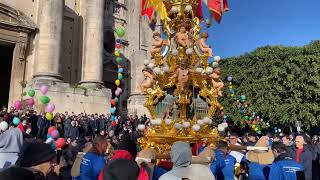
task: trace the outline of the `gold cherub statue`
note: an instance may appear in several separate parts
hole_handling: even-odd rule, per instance
[[[187,61],[183,61],[182,63],[181,61],[180,67],[176,69],[176,71],[174,75],[170,77],[170,80],[175,79],[178,81],[176,85],[178,91],[184,91],[187,87],[189,79],[190,73],[191,72],[193,72],[194,71],[188,68],[188,63]]]
[[[198,44],[202,52],[206,54],[210,57],[214,57],[213,56],[212,50],[209,45],[206,44],[206,41],[208,38],[209,37],[207,32],[202,32],[201,34],[201,38],[199,39],[197,44]]]
[[[171,46],[170,45],[170,41],[168,40],[163,40],[161,37],[160,33],[156,32],[153,35],[153,37],[154,41],[152,45],[152,49],[150,51],[152,56],[153,56],[158,53],[160,53],[163,45]]]
[[[186,48],[190,47],[191,43],[190,35],[188,31],[187,30],[187,26],[184,22],[179,28],[179,32],[177,32],[175,36],[175,40],[178,46],[180,46]]]
[[[151,68],[145,67],[142,71],[145,78],[140,85],[140,90],[142,94],[146,94],[151,91],[152,91],[153,86],[155,82],[155,76]]]
[[[216,90],[217,89],[219,97],[220,96],[222,96],[222,92],[224,87],[224,83],[220,80],[221,71],[222,70],[218,67],[214,69],[212,74],[209,75],[210,78],[213,86]]]

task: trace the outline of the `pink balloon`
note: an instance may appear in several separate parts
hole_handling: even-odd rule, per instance
[[[56,139],[59,135],[58,129],[57,131],[56,129],[52,131],[50,135],[51,135],[52,138]]]
[[[122,93],[122,89],[118,87],[116,91],[120,91],[118,92]]]
[[[31,98],[27,100],[27,104],[30,106],[32,106],[36,103],[35,102],[33,98]]]
[[[40,92],[45,95],[48,91],[48,86],[46,85],[42,85],[40,88]]]
[[[118,96],[122,93],[120,91],[116,90],[115,93],[116,96]]]
[[[46,112],[52,113],[55,109],[55,105],[53,103],[49,103],[46,108]]]
[[[22,104],[20,100],[16,100],[14,103],[14,105],[15,109],[20,110],[22,108]]]

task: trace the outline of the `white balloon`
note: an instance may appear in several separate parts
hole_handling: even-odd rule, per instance
[[[187,12],[191,12],[192,10],[192,6],[191,5],[187,5],[185,8],[186,13]]]
[[[137,128],[138,130],[143,131],[145,129],[145,125],[143,124],[139,124]]]
[[[214,56],[214,61],[220,61],[221,59],[221,57],[219,56]]]
[[[49,138],[44,142],[47,144],[51,144],[54,140],[54,139],[50,137],[51,138]]]
[[[202,73],[203,69],[204,68],[196,68],[196,72],[198,73]]]
[[[189,128],[190,126],[190,122],[183,122],[183,127],[185,128]]]
[[[179,129],[180,129],[182,125],[179,123],[175,123],[174,126],[174,128],[178,130]]]
[[[192,48],[188,48],[186,51],[187,56],[188,55],[192,55],[193,53],[193,49]]]
[[[218,126],[218,131],[222,132],[223,130],[224,132],[225,128],[220,126]]]
[[[221,126],[225,128],[229,127],[228,126],[228,123],[224,122],[220,124],[222,125]]]
[[[144,60],[144,64],[146,67],[149,63],[149,60]]]
[[[199,131],[201,127],[199,126],[201,125],[195,124],[192,126],[192,129],[195,131]]]
[[[159,67],[155,67],[153,70],[155,74],[160,74],[161,73],[161,69]]]
[[[152,69],[154,67],[154,63],[150,63],[149,62],[148,67]]]
[[[170,12],[174,13],[178,12],[178,8],[175,6],[173,6],[170,10]]]
[[[213,68],[211,67],[207,67],[206,70],[207,75],[208,74],[212,74],[213,70]]]
[[[197,122],[200,126],[204,125],[204,122],[201,120],[197,120]]]
[[[219,64],[217,62],[213,62],[212,65],[213,68],[218,67]]]
[[[2,121],[0,124],[0,131],[6,131],[8,128],[8,123],[6,121]]]
[[[166,125],[170,125],[172,121],[170,120],[172,119],[165,119],[165,123]]]

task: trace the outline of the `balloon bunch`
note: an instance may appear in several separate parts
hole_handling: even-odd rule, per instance
[[[47,140],[44,142],[47,144],[51,144],[51,148],[55,150],[56,149],[61,149],[65,144],[65,139],[63,138],[59,138],[59,132],[56,128],[55,126],[52,126],[48,128]]]
[[[112,126],[116,126],[116,112],[117,108],[116,107],[118,103],[119,105],[119,96],[121,95],[122,91],[121,87],[120,89],[121,82],[123,79],[124,68],[123,68],[121,64],[123,60],[123,59],[121,56],[121,51],[123,50],[123,46],[122,44],[123,40],[121,38],[125,35],[125,31],[123,27],[117,27],[115,31],[118,37],[116,40],[115,45],[116,51],[115,49],[114,56],[115,54],[118,70],[118,75],[116,81],[115,79],[115,84],[117,87],[116,91],[115,92],[115,98],[111,99],[111,106],[110,111],[112,115],[111,118],[112,122]]]
[[[48,91],[48,89],[49,89],[47,85],[41,85],[40,87],[40,91],[42,94],[41,98],[40,96],[40,100],[45,106],[46,104],[45,112],[46,110],[46,112],[45,116],[48,121],[51,121],[52,120],[54,116],[53,117],[53,112],[55,109],[55,105],[52,103],[50,103],[50,98],[47,96],[46,95]]]
[[[269,123],[264,122],[262,118],[259,118],[261,117],[255,114],[257,113],[253,111],[253,104],[248,101],[246,96],[245,95],[241,95],[237,97],[235,85],[233,83],[233,78],[231,75],[227,76],[228,86],[228,97],[234,101],[236,101],[237,107],[238,110],[241,115],[241,119],[240,123],[248,125],[250,128],[259,134],[261,134],[261,130],[269,127]],[[222,110],[221,115],[223,116],[224,122],[226,122],[228,118],[228,116],[224,115],[224,113]]]

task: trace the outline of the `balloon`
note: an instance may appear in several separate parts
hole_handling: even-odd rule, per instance
[[[52,113],[55,109],[55,105],[53,103],[49,103],[51,104],[48,104],[46,108],[46,112]]]
[[[119,63],[117,66],[118,68],[122,68],[122,67]]]
[[[115,116],[112,115],[111,118],[112,122],[113,121],[116,119]]]
[[[120,73],[118,73],[118,79],[121,80],[123,79],[123,75]]]
[[[33,89],[31,89],[28,91],[28,95],[31,97],[33,97],[35,94],[35,90]]]
[[[120,98],[116,97],[114,99],[116,103],[119,103],[119,99]]]
[[[115,83],[118,87],[120,84],[120,80],[118,78],[115,82]]]
[[[60,149],[65,145],[65,139],[63,138],[58,138],[55,142],[56,147]]]
[[[45,142],[46,144],[50,144],[55,140],[51,137],[48,137]]]
[[[117,57],[116,60],[119,65],[122,61],[122,58],[121,57]]]
[[[2,121],[1,123],[0,121],[0,131],[4,131],[8,129],[8,123],[6,121]]]
[[[245,120],[249,120],[249,117],[248,116],[244,116],[244,118]]]
[[[116,43],[115,46],[118,50],[119,49],[121,48],[121,44],[120,43]]]
[[[50,134],[47,134],[46,138],[47,137],[48,140],[49,138],[53,139]]]
[[[49,121],[53,119],[53,115],[54,114],[50,113],[47,112],[45,116],[48,121]]]
[[[48,86],[46,85],[42,85],[40,88],[40,92],[45,95],[48,91]]]
[[[122,93],[120,91],[116,90],[115,93],[116,96],[118,96]]]
[[[124,69],[123,68],[119,68],[118,71],[119,73],[123,73]]]
[[[240,98],[240,100],[245,100],[246,99],[245,95],[241,95]]]
[[[35,102],[33,98],[31,98],[27,100],[27,104],[30,106],[32,106],[36,103]]]
[[[119,87],[117,87],[117,92],[118,90],[121,94],[122,90],[120,87]]]
[[[40,99],[43,104],[48,104],[50,102],[50,98],[47,96],[41,96]]]
[[[56,130],[56,127],[54,126],[50,126],[48,129],[48,134],[51,134],[52,132],[52,131]]]
[[[117,58],[118,57],[120,56],[120,52],[119,51],[115,51],[114,54]]]
[[[55,143],[52,143],[51,145],[51,149],[55,150],[56,148],[56,147]]]
[[[116,43],[121,43],[121,39],[116,39]]]
[[[113,127],[117,125],[118,124],[114,121],[113,120],[111,125],[113,126]]]
[[[114,106],[116,105],[116,103],[115,99],[112,99],[111,101],[111,105]]]
[[[16,100],[14,103],[14,105],[15,109],[20,110],[22,108],[22,104],[20,100]]]
[[[125,31],[124,28],[120,27],[119,27],[116,29],[116,33],[119,37],[123,37],[125,35]]]
[[[231,82],[233,78],[231,77],[233,76],[228,76],[227,79],[227,81]]]
[[[111,114],[115,114],[116,109],[115,108],[111,108],[110,110]]]
[[[19,126],[20,121],[21,120],[17,117],[14,117],[13,120],[13,124],[17,126],[18,124]]]
[[[56,129],[52,131],[51,134],[50,134],[53,139],[56,139],[59,135],[59,131]]]

